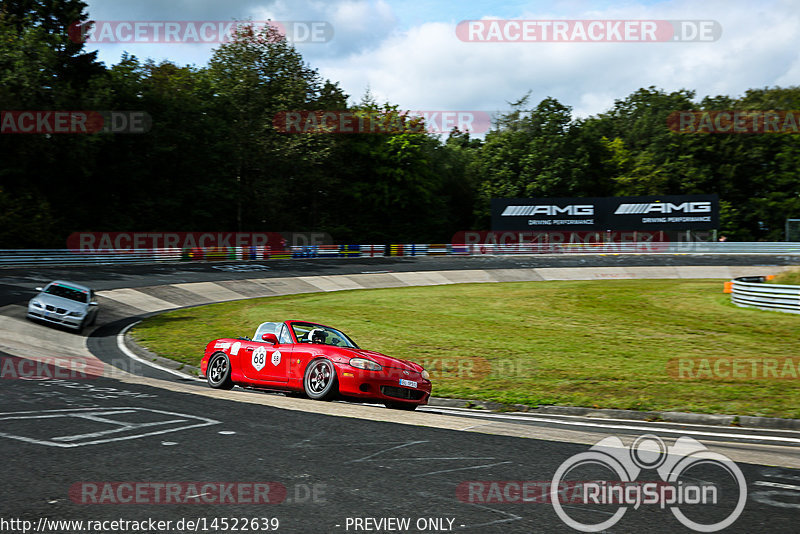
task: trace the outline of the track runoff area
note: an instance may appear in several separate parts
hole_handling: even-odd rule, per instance
[[[381,407],[319,402],[245,390],[222,392],[127,357],[118,333],[139,317],[166,309],[245,297],[259,283],[274,294],[374,286],[374,280],[390,275],[399,285],[450,283],[556,276],[554,269],[576,272],[575,266],[553,265],[551,259],[525,257],[488,261],[473,258],[344,260],[270,263],[267,270],[225,271],[222,265],[166,265],[153,268],[42,269],[35,272],[9,270],[2,272],[3,306],[0,316],[0,357],[21,369],[22,361],[47,358],[87,363],[85,377],[69,374],[70,364],[54,361],[52,378],[3,380],[0,446],[11,461],[3,471],[1,530],[15,532],[231,531],[235,528],[266,532],[577,532],[602,525],[627,531],[755,531],[768,524],[774,532],[794,532],[800,494],[796,432],[775,429],[723,427],[698,422],[685,424],[547,414],[478,412],[458,407],[430,406],[417,413],[401,413]],[[87,337],[26,321],[24,304],[40,281],[59,278],[77,279],[101,290],[103,316]],[[699,265],[675,256],[674,273],[725,278],[747,271],[781,270],[780,261],[760,257],[756,265],[730,265],[704,256]],[[613,268],[614,257],[589,262],[595,268]],[[638,266],[619,267],[630,276]]]

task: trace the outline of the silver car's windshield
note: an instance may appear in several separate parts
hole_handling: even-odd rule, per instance
[[[86,290],[81,290],[67,286],[58,284],[52,284],[45,289],[44,293],[83,303],[88,303],[89,299],[89,294]]]

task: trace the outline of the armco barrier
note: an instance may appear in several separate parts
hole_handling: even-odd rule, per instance
[[[760,309],[781,311],[791,313],[800,313],[800,286],[790,285],[766,284],[763,277],[741,277],[733,280],[731,298],[734,304],[741,307],[755,307]]]
[[[318,258],[403,257],[456,255],[461,256],[552,254],[772,254],[800,255],[800,243],[738,242],[618,242],[572,243],[507,242],[503,243],[410,244],[366,245],[350,244],[338,245],[294,246],[281,250],[274,250],[267,246],[192,248],[129,249],[101,250],[40,249],[32,250],[12,249],[0,250],[0,266],[26,266],[146,263],[185,261],[220,261]]]
[[[193,261],[204,258],[203,250],[195,249],[187,249],[170,248],[166,249],[156,249],[106,250],[90,252],[82,252],[58,249],[38,249],[34,250],[26,249],[0,250],[0,266],[29,265],[43,266],[52,265],[76,265],[173,262],[182,261]]]

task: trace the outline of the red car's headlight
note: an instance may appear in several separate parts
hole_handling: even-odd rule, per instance
[[[374,371],[378,371],[382,370],[382,366],[375,362],[362,358],[354,358],[349,360],[349,365],[361,369]]]
[[[430,379],[430,375],[427,370],[423,369],[421,372],[421,375],[423,379],[428,380]]]

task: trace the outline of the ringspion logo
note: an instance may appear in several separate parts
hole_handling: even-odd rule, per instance
[[[697,440],[685,436],[678,438],[672,446],[667,446],[661,438],[652,434],[640,435],[628,448],[617,436],[606,437],[586,451],[572,456],[562,463],[556,471],[550,486],[550,501],[560,519],[573,529],[584,532],[598,532],[613,528],[629,509],[655,505],[662,509],[668,508],[676,519],[684,526],[697,532],[714,532],[727,528],[736,521],[744,509],[747,498],[747,485],[743,474],[737,465],[725,455],[711,451]],[[570,506],[563,506],[558,491],[574,472],[582,480],[580,502],[571,501]],[[638,476],[645,471],[655,471],[662,482],[637,483]],[[692,513],[699,506],[713,506],[716,513],[711,514],[712,519]],[[598,476],[599,471],[612,475],[609,480]],[[601,510],[602,514],[589,512]]]

